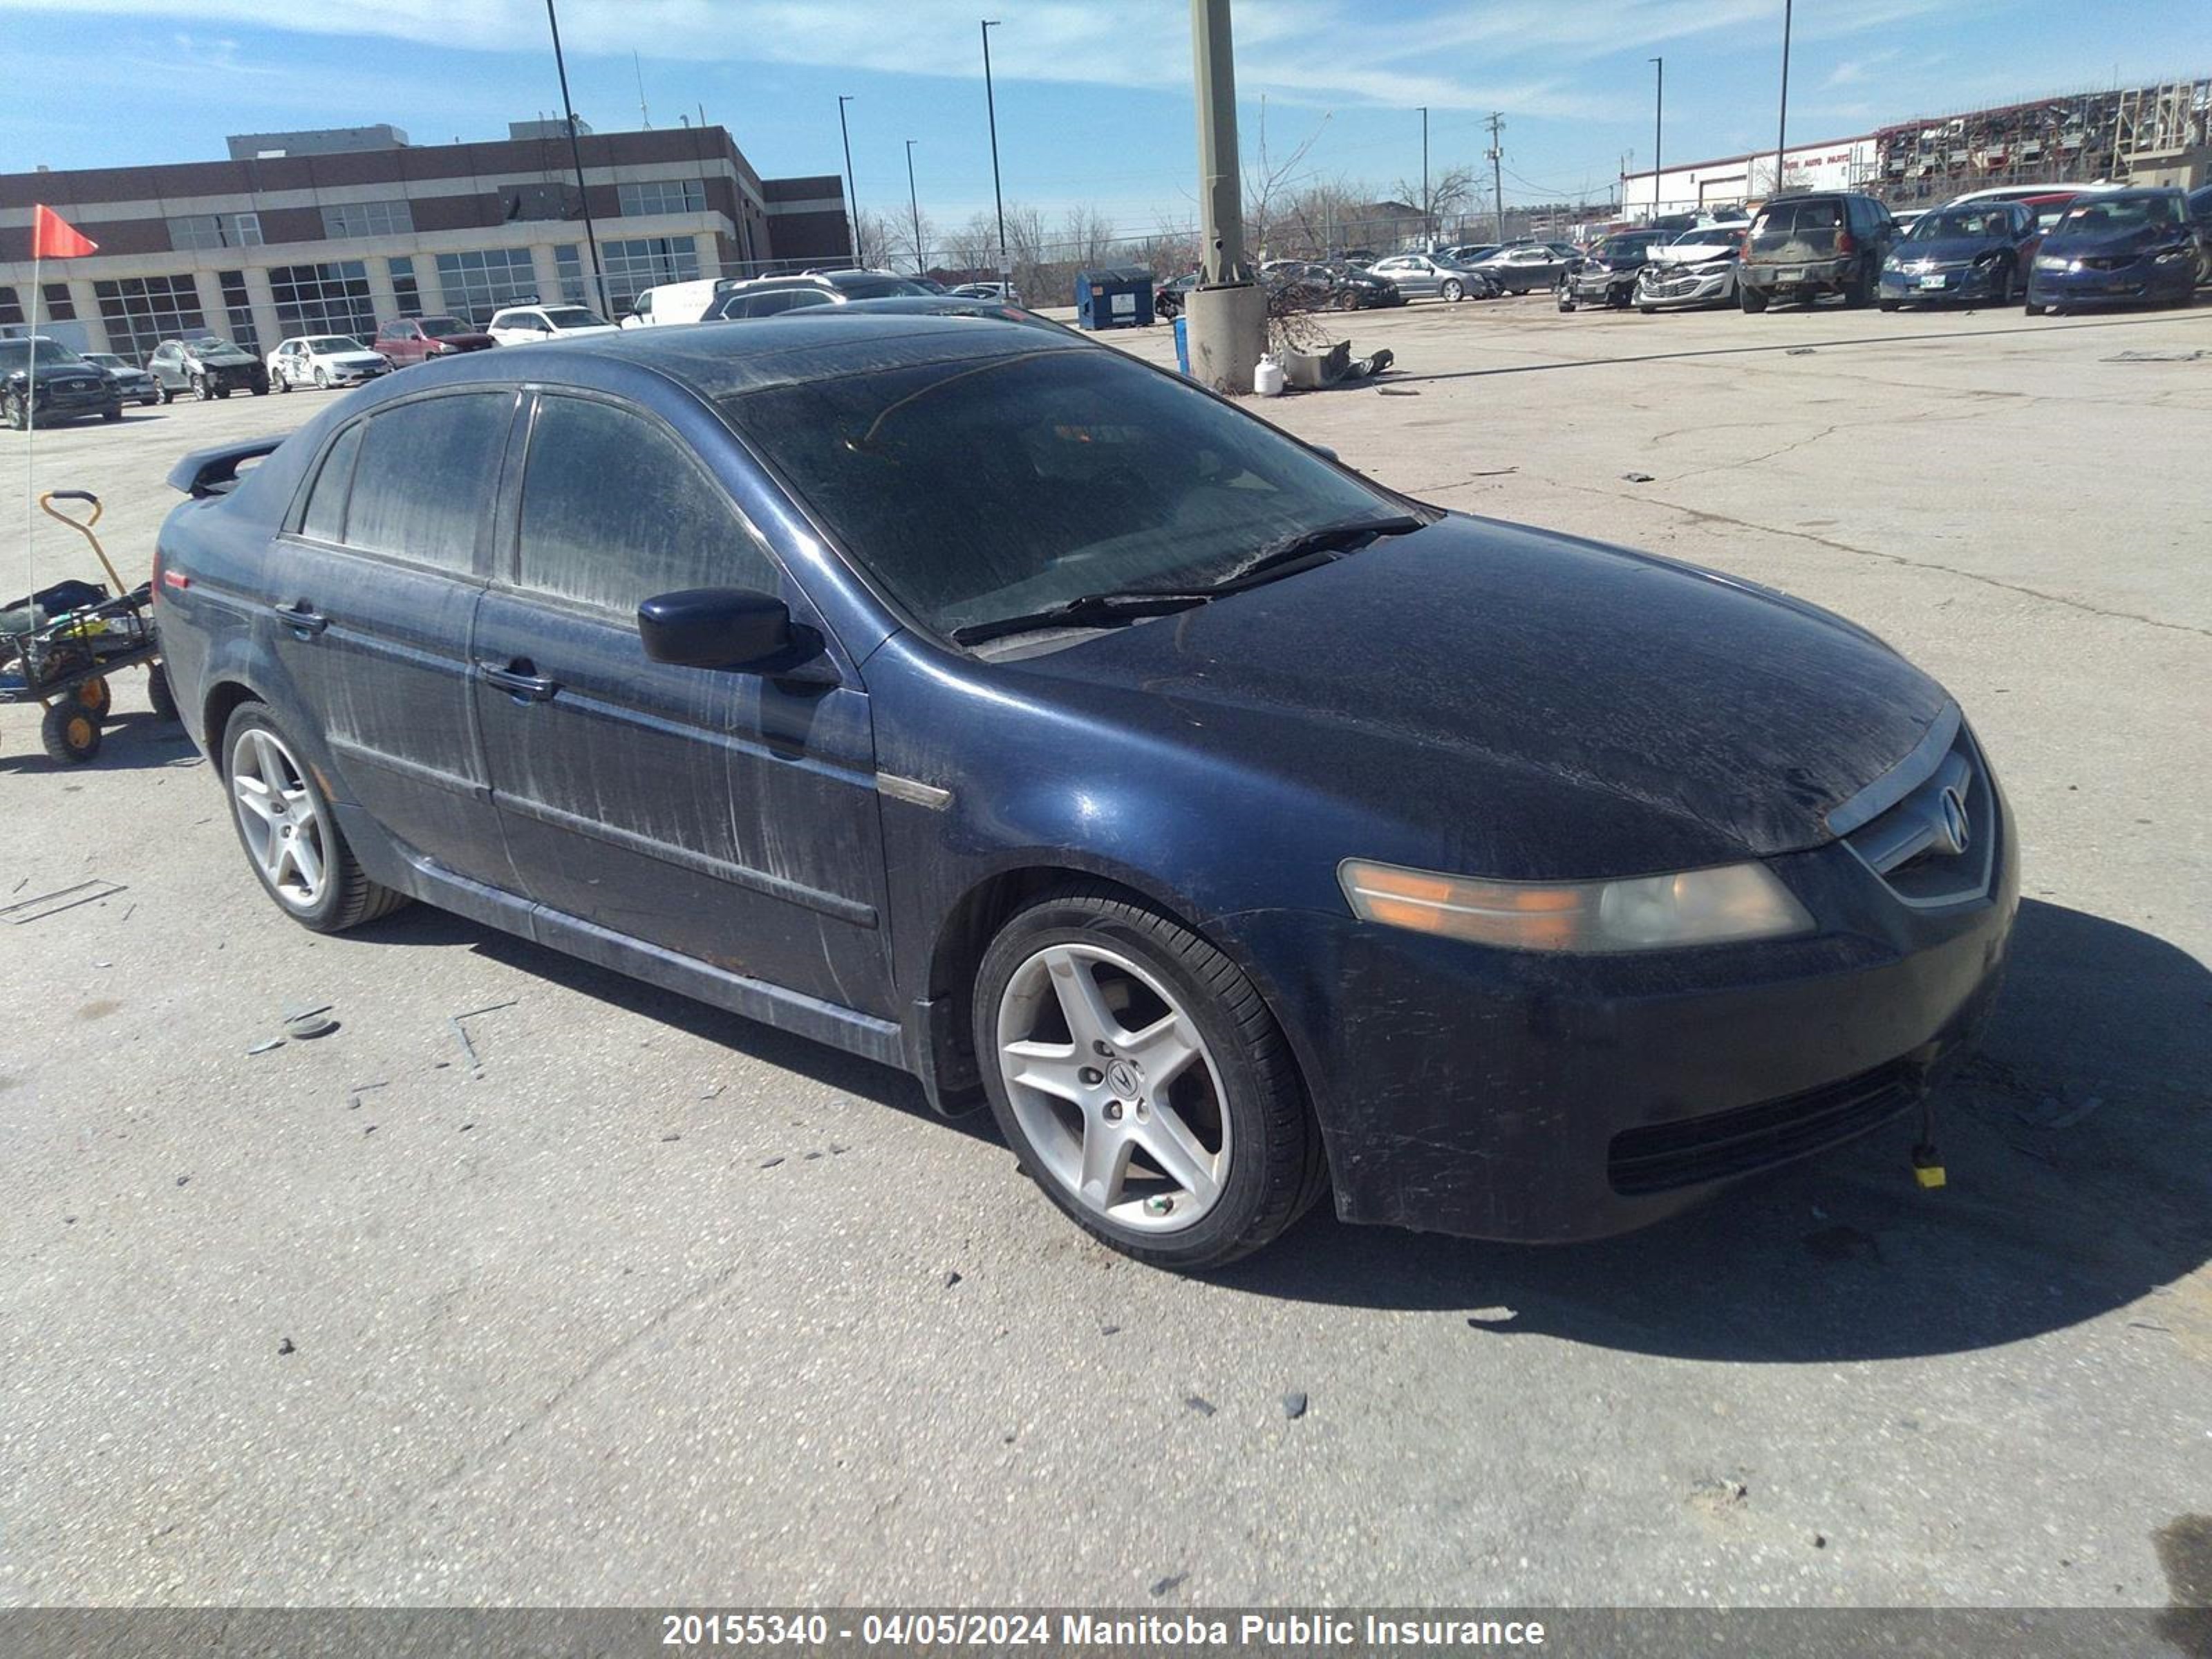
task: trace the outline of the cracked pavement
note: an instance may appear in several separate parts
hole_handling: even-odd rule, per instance
[[[1915,1190],[1905,1125],[1628,1240],[1544,1251],[1347,1228],[1318,1213],[1266,1255],[1206,1283],[1152,1274],[1091,1246],[1023,1183],[986,1122],[934,1119],[905,1079],[418,907],[339,939],[292,927],[253,886],[208,772],[124,677],[107,749],[81,771],[49,766],[23,709],[0,708],[0,906],[99,876],[124,889],[0,935],[0,1602],[1056,1602],[1168,1607],[1253,1601],[2163,1605],[2183,1592],[2170,1540],[2212,1504],[2211,783],[2212,564],[2201,476],[2212,444],[2212,360],[2111,362],[2117,353],[2212,347],[2212,307],[2096,319],[1849,312],[1559,316],[1544,296],[1325,320],[1399,357],[1388,384],[1261,404],[1269,416],[1415,495],[1707,563],[1835,607],[1887,637],[1960,696],[2004,777],[2026,848],[2016,963],[1985,1055],[1939,1105],[1949,1188]],[[142,574],[179,452],[305,417],[276,397],[157,410],[40,437],[40,484],[99,489],[118,563]],[[305,999],[332,1003],[336,1033],[248,1055]],[[41,526],[41,569],[73,569],[66,531]],[[470,1021],[473,1076],[448,1017],[512,1001]],[[1166,329],[1115,342],[1167,361]]]

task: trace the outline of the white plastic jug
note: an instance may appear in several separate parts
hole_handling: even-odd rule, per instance
[[[1265,397],[1280,396],[1285,389],[1285,380],[1284,369],[1270,355],[1263,355],[1255,369],[1254,387],[1255,394]]]

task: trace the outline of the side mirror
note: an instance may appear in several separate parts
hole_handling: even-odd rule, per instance
[[[794,626],[782,600],[754,589],[711,588],[673,592],[647,599],[638,607],[638,629],[649,660],[692,667],[735,670],[769,676],[827,682],[836,672],[823,659],[819,641],[811,629]]]
[[[1340,462],[1340,456],[1335,448],[1327,446],[1316,444],[1309,446],[1316,453],[1332,462]]]

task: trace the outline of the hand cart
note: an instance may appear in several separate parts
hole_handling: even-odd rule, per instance
[[[46,753],[57,762],[80,763],[92,759],[101,744],[101,726],[112,702],[107,677],[117,670],[143,665],[149,672],[149,697],[157,715],[174,719],[176,710],[158,659],[158,643],[151,615],[151,583],[127,591],[94,531],[103,510],[96,495],[78,489],[42,493],[38,504],[47,515],[75,529],[86,538],[112,586],[66,580],[0,605],[0,702],[39,702],[45,709],[40,732]],[[90,515],[81,519],[52,505],[57,501],[88,503]]]

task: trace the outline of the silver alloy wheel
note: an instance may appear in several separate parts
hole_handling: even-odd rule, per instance
[[[1020,964],[1001,996],[997,1021],[999,1061],[1012,1112],[1042,1164],[1084,1208],[1135,1231],[1180,1231],[1199,1222],[1216,1204],[1229,1176],[1232,1146],[1221,1075],[1194,1020],[1156,977],[1126,957],[1099,945],[1069,942],[1045,945]]]
[[[295,911],[312,911],[323,896],[328,879],[330,839],[325,817],[307,787],[299,764],[276,735],[256,726],[242,731],[231,750],[230,779],[234,810],[250,855],[280,902]]]

